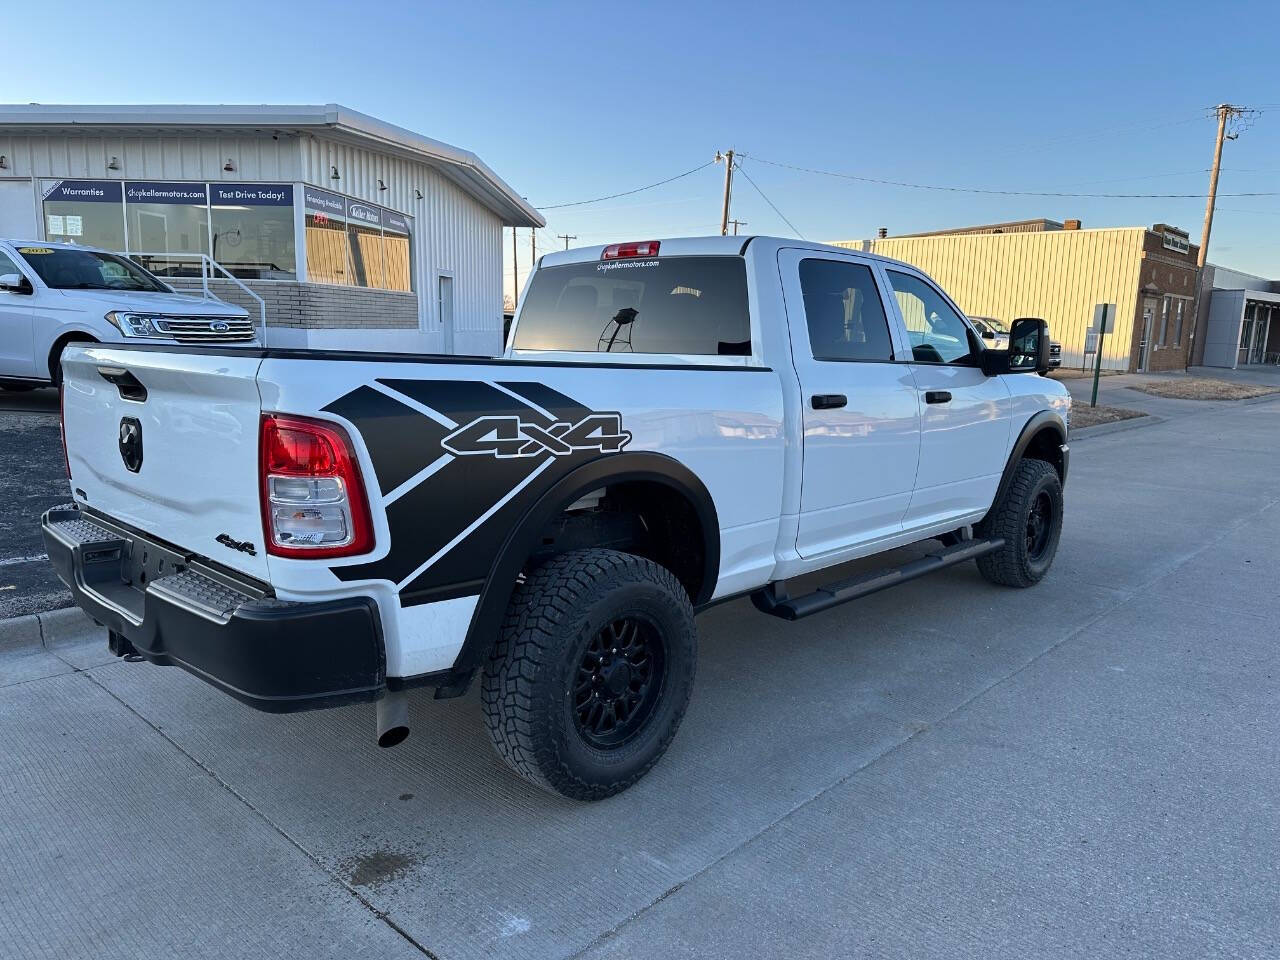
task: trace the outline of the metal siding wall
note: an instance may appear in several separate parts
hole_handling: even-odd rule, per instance
[[[912,264],[934,278],[966,313],[1009,321],[1021,316],[1038,316],[1048,320],[1052,336],[1063,344],[1063,363],[1067,366],[1081,366],[1086,329],[1092,324],[1095,303],[1116,302],[1115,332],[1105,337],[1103,366],[1109,369],[1128,369],[1144,231],[1141,227],[1105,230],[1055,231],[1002,234],[976,234],[915,238],[892,238],[836,244],[853,249],[864,249]]]
[[[301,138],[301,180],[402,212],[413,216],[415,279],[423,330],[431,336],[433,349],[444,349],[444,336],[436,300],[437,274],[442,271],[454,276],[454,348],[459,352],[497,353],[501,351],[502,317],[501,219],[451,181],[427,165],[351,145],[318,138]],[[331,180],[331,167],[337,167],[341,179]],[[416,199],[415,189],[422,192],[424,199]],[[378,190],[379,178],[388,189]]]
[[[6,155],[10,168],[4,175],[16,177],[98,179],[104,180],[151,179],[227,181],[275,181],[292,182],[299,179],[299,159],[295,138],[283,135],[277,140],[267,136],[186,136],[120,137],[74,134],[51,136],[12,135],[0,132],[0,154]],[[106,169],[111,157],[118,158],[120,170]],[[235,169],[229,172],[222,167],[231,158]]]

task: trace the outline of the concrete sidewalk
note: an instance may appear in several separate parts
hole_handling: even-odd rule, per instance
[[[47,633],[0,649],[0,955],[20,957],[663,957],[1171,957],[1280,956],[1280,652],[1275,643],[1280,615],[1280,455],[1257,438],[1280,436],[1280,402],[1235,405],[1074,444],[1063,545],[1049,579],[1031,591],[996,589],[965,565],[793,625],[763,617],[742,601],[703,614],[698,682],[689,714],[667,758],[633,791],[591,806],[536,793],[495,759],[484,735],[474,694],[457,701],[414,700],[412,738],[391,752],[374,747],[371,705],[289,717],[256,714],[180,671],[112,660],[97,633]]]

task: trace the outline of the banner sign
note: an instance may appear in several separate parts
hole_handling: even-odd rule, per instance
[[[127,182],[125,186],[125,198],[130,203],[156,203],[205,205],[207,199],[205,183],[167,182]]]
[[[304,186],[304,206],[307,210],[332,216],[345,217],[346,205],[345,199],[340,195],[308,186]]]
[[[121,182],[117,181],[60,180],[52,181],[52,185],[46,188],[43,196],[46,201],[111,202],[120,203],[122,198]]]
[[[1162,234],[1163,246],[1166,249],[1181,253],[1189,253],[1189,239],[1168,232]]]
[[[407,234],[411,233],[408,219],[404,215],[383,209],[382,214],[382,224],[384,229],[400,233]]]
[[[293,202],[293,189],[291,185],[275,184],[237,184],[217,183],[210,185],[210,200],[213,205],[229,206],[250,205],[291,206]]]
[[[380,227],[382,217],[380,208],[374,205],[356,201],[347,201],[347,217],[350,221]]]

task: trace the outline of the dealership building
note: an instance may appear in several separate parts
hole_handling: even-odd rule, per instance
[[[502,227],[541,227],[545,220],[474,154],[337,105],[295,106],[0,106],[0,237],[81,243],[130,254],[179,289],[207,290],[264,318],[267,345],[494,354],[502,348]]]

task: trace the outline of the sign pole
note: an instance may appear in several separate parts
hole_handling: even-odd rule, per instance
[[[1115,308],[1113,304],[1100,304],[1095,312],[1095,324],[1097,328],[1097,341],[1095,347],[1095,364],[1092,393],[1090,407],[1096,407],[1099,384],[1104,338],[1111,324],[1111,315]]]

